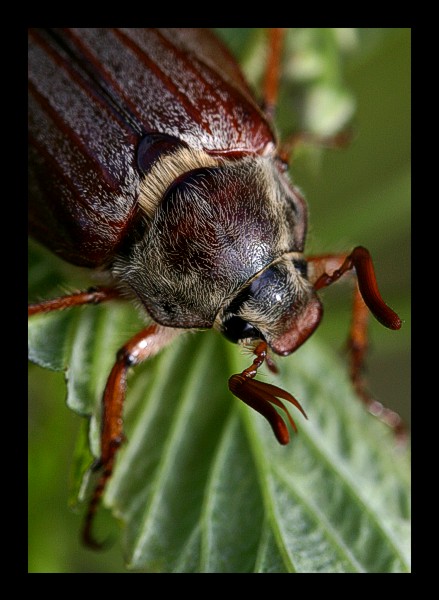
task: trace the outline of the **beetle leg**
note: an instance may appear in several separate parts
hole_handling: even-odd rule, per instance
[[[263,88],[264,97],[263,102],[263,108],[265,113],[270,119],[274,119],[278,96],[281,73],[281,62],[284,39],[286,28],[270,28],[268,31],[268,58],[264,77]],[[278,152],[280,159],[287,164],[289,164],[291,155],[299,144],[304,143],[308,143],[331,149],[337,148],[342,148],[348,146],[352,140],[353,132],[349,127],[332,135],[319,135],[309,132],[295,132],[282,142]]]
[[[328,286],[335,282],[349,270],[355,269],[357,277],[358,286],[361,294],[367,306],[378,321],[385,326],[391,329],[400,329],[402,322],[398,315],[389,307],[385,303],[380,294],[377,283],[372,260],[370,254],[364,247],[358,246],[348,255],[344,259],[340,267],[334,270],[329,275],[326,271],[319,275],[317,279],[313,281],[314,287],[317,290]],[[316,258],[310,260],[316,260]]]
[[[101,302],[118,298],[121,296],[120,292],[115,288],[104,288],[106,287],[96,288],[93,287],[83,292],[79,292],[64,296],[28,305],[28,316],[32,316],[36,314],[49,312],[57,310],[62,310],[68,308],[85,304],[97,304]]]
[[[390,308],[386,305],[379,292],[371,256],[365,248],[358,246],[348,255],[328,255],[307,258],[310,268],[309,278],[316,290],[329,286],[350,271],[355,270],[357,278],[357,283],[354,294],[352,320],[347,344],[350,357],[350,376],[357,393],[369,411],[394,430],[397,436],[403,438],[406,434],[406,428],[400,416],[395,412],[385,407],[371,396],[367,389],[363,374],[364,361],[368,345],[367,330],[368,326],[369,310],[381,324],[391,329],[398,330],[402,324],[400,317]]]
[[[351,143],[353,136],[352,129],[346,128],[332,135],[323,136],[304,131],[294,132],[281,142],[279,150],[279,156],[284,163],[289,164],[293,154],[301,144],[311,144],[322,148],[331,149],[339,149],[347,147]]]
[[[265,341],[260,341],[254,350],[256,357],[251,365],[240,374],[236,374],[230,377],[228,384],[230,390],[233,394],[258,412],[266,418],[270,424],[277,439],[283,445],[288,443],[290,438],[287,427],[281,416],[272,405],[276,405],[284,411],[293,429],[297,432],[297,428],[288,410],[279,397],[291,403],[299,409],[303,415],[307,418],[305,412],[298,401],[289,393],[274,385],[253,379],[257,373],[258,368],[267,360],[267,345]]]
[[[178,335],[183,331],[156,324],[152,324],[137,334],[118,351],[115,362],[108,378],[103,396],[102,411],[101,446],[101,456],[92,469],[101,471],[99,479],[94,489],[85,518],[82,539],[87,546],[97,549],[101,547],[100,543],[96,542],[92,532],[92,524],[106,486],[113,472],[116,454],[123,440],[123,404],[125,399],[127,384],[127,373],[129,368],[139,364],[159,352]]]
[[[272,119],[274,116],[278,95],[281,63],[281,59],[285,29],[281,28],[271,28],[268,33],[269,41],[269,51],[263,87],[264,95],[263,108],[268,117]]]

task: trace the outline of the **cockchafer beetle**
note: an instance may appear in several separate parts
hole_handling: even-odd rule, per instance
[[[397,431],[403,427],[399,416],[370,399],[359,375],[366,347],[367,309],[387,328],[400,329],[401,319],[381,300],[369,252],[361,246],[344,255],[304,256],[307,221],[307,204],[287,175],[288,144],[278,144],[272,124],[277,94],[283,30],[272,30],[262,106],[256,102],[234,58],[211,31],[196,29],[67,29],[29,31],[29,218],[30,234],[67,262],[107,272],[113,284],[30,305],[28,315],[119,298],[131,298],[142,306],[150,323],[119,350],[104,391],[100,462],[94,467],[102,471],[88,509],[82,538],[90,547],[97,547],[91,525],[123,438],[122,415],[128,369],[154,355],[187,329],[217,328],[229,341],[251,346],[256,358],[246,370],[229,378],[230,391],[266,418],[281,445],[289,442],[288,428],[275,406],[283,410],[294,430],[295,424],[282,400],[290,402],[305,414],[297,399],[280,387],[254,379],[263,361],[275,372],[269,351],[284,357],[292,353],[314,332],[323,314],[317,292],[351,271],[357,275],[352,326],[350,330],[351,376],[360,396],[370,409]]]

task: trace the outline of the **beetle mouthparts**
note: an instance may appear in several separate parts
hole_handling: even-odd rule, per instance
[[[269,341],[269,346],[276,354],[286,356],[292,353],[304,343],[316,329],[322,317],[323,311],[322,305],[317,296],[312,296],[301,312],[292,319],[290,324],[282,335],[273,340]]]

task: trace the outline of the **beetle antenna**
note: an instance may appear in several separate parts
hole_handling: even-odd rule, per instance
[[[251,365],[240,374],[236,374],[230,377],[228,384],[231,392],[237,397],[257,411],[268,420],[279,443],[283,445],[288,444],[290,438],[287,426],[281,416],[272,405],[275,405],[285,412],[288,420],[295,432],[297,432],[297,427],[287,408],[279,398],[286,400],[298,408],[303,415],[307,418],[305,411],[297,400],[289,393],[274,385],[254,379],[258,369],[267,358],[267,342],[261,341],[254,350],[256,357]]]

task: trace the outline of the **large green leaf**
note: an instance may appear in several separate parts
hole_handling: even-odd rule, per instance
[[[362,409],[347,380],[344,360],[336,354],[348,327],[348,303],[339,311],[332,290],[328,290],[324,323],[310,341],[293,356],[278,360],[279,377],[262,371],[260,377],[292,392],[307,410],[309,422],[297,415],[299,433],[286,448],[278,445],[267,422],[227,392],[227,377],[249,365],[251,358],[213,332],[189,334],[130,376],[125,415],[127,442],[122,448],[105,500],[121,526],[121,546],[115,544],[109,554],[94,554],[79,548],[80,519],[73,515],[64,531],[61,519],[67,500],[67,473],[72,472],[71,502],[84,510],[84,469],[93,459],[82,434],[73,453],[70,426],[79,426],[73,414],[62,411],[62,381],[34,366],[30,371],[30,421],[32,436],[30,444],[30,571],[123,571],[122,552],[130,570],[182,572],[406,572],[410,570],[409,452],[396,447],[392,435]],[[301,149],[294,164],[294,178],[303,188],[311,206],[311,251],[343,251],[358,242],[368,246],[377,260],[377,272],[385,295],[405,320],[402,332],[387,332],[373,325],[372,389],[378,388],[381,375],[385,384],[380,400],[408,397],[407,360],[392,373],[391,363],[409,343],[408,270],[405,266],[409,233],[409,144],[403,134],[407,112],[408,30],[357,30],[356,49],[346,50],[350,43],[331,30],[307,30],[286,44],[299,45],[297,63],[287,67],[280,110],[281,129],[289,131],[301,120],[287,122],[293,108],[303,104],[307,86],[296,96],[298,77],[320,62],[320,75],[313,78],[314,94],[328,93],[329,80],[346,108],[348,96],[357,103],[358,136],[351,149],[322,155],[313,148]],[[142,319],[131,305],[118,302],[107,306],[85,307],[29,320],[30,359],[67,377],[68,406],[81,415],[92,414],[88,436],[94,456],[99,454],[99,416],[102,391],[117,349],[142,327]],[[30,266],[30,294],[33,299],[61,293],[60,284],[79,287],[89,285],[89,280],[32,247]],[[259,30],[220,30],[241,59],[252,82],[258,82],[264,40]],[[97,519],[97,535],[103,538],[119,530],[102,510]],[[339,123],[341,112],[334,103],[321,123],[324,129],[332,118]],[[343,44],[344,61],[337,57]]]
[[[127,443],[120,452],[116,471],[105,500],[122,522],[123,546],[128,567],[155,572],[267,572],[403,572],[409,570],[409,471],[407,453],[398,451],[391,433],[364,411],[352,391],[342,363],[316,341],[311,341],[291,358],[282,361],[280,377],[262,376],[294,392],[309,413],[309,421],[298,418],[300,432],[287,447],[278,446],[266,421],[228,394],[226,384],[228,376],[246,366],[250,358],[212,332],[186,336],[155,360],[139,368],[130,380],[126,417]],[[115,314],[129,308],[92,307],[89,311],[72,310],[78,322],[65,352],[69,365],[66,376],[78,411],[88,411],[81,404],[96,395],[97,407],[102,386],[89,381],[86,386],[71,384],[84,377],[84,364],[97,365],[102,380],[110,367],[101,364],[102,347],[112,357],[120,342],[113,330]],[[58,346],[32,334],[50,324],[52,330],[65,327],[65,316],[49,315],[32,321],[31,338],[33,360],[52,352],[58,356]],[[92,340],[92,348],[84,342],[83,329]]]

